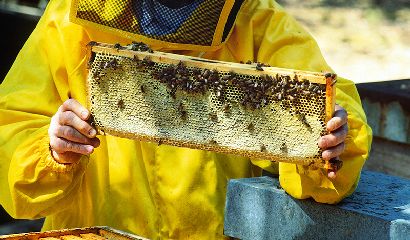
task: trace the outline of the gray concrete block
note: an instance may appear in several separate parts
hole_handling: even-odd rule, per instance
[[[381,112],[381,103],[379,102],[373,102],[366,98],[362,100],[362,105],[364,110],[366,114],[368,125],[372,128],[374,137],[375,136],[380,136],[380,132]]]
[[[410,222],[407,220],[399,219],[392,222],[390,230],[390,235],[391,239],[399,240],[402,239],[410,239]]]
[[[407,142],[407,135],[409,123],[409,118],[402,107],[399,102],[391,102],[385,105],[384,114],[385,122],[384,120],[382,135],[386,138],[391,140],[400,142],[405,143]]]
[[[243,239],[373,239],[410,239],[410,180],[390,176],[378,173],[364,171],[358,188],[354,194],[337,205],[320,204],[310,200],[297,200],[289,196],[279,186],[278,180],[267,177],[232,180],[229,182],[226,202],[224,234],[228,236]]]

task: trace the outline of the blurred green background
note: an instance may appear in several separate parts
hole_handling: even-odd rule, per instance
[[[316,39],[327,61],[337,74],[348,78],[358,83],[386,80],[403,79],[410,79],[410,0],[338,0],[334,1],[326,0],[309,0],[305,1],[287,0],[281,0],[280,2]]]

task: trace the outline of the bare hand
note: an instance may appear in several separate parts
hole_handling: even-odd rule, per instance
[[[339,157],[343,152],[345,147],[345,141],[348,132],[347,117],[348,116],[346,110],[342,107],[336,104],[335,108],[335,112],[331,120],[329,120],[326,127],[330,134],[323,136],[319,139],[319,147],[323,150],[322,154],[322,158],[329,161],[333,166],[334,169],[328,170],[328,177],[332,179],[336,178],[336,174],[337,170],[341,167],[342,163]]]
[[[50,126],[48,131],[50,142],[51,154],[57,162],[64,164],[69,164],[77,162],[81,156],[91,154],[95,148],[99,146],[100,142],[96,136],[97,132],[90,124],[86,122],[90,116],[90,112],[77,101],[73,99],[68,99],[61,105],[55,115],[51,119]]]

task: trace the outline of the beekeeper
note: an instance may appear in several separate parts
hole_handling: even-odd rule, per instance
[[[280,183],[287,193],[298,199],[311,198],[322,203],[336,203],[353,192],[357,184],[362,166],[368,156],[371,136],[355,85],[350,81],[338,77],[336,101],[338,105],[335,116],[326,126],[331,133],[318,140],[325,159],[338,157],[345,165],[337,172],[284,163],[273,163],[266,161],[253,161],[244,157],[137,141],[110,136],[96,136],[96,132],[86,121],[90,115],[86,108],[86,93],[85,82],[87,74],[86,45],[91,41],[126,44],[136,41],[145,42],[155,50],[234,62],[252,60],[279,67],[322,72],[331,71],[313,38],[273,0],[196,0],[174,1],[156,0],[122,1],[114,0],[100,1],[88,0],[62,1],[52,0],[35,29],[25,44],[0,88],[0,203],[12,217],[29,219],[46,217],[43,230],[105,225],[150,238],[201,239],[223,238],[223,212],[228,179],[260,176],[262,168],[279,174]]]

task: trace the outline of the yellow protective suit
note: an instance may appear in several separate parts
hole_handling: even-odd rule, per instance
[[[204,151],[180,148],[107,136],[99,136],[102,145],[88,157],[84,156],[78,164],[64,165],[56,163],[50,155],[48,129],[51,117],[62,103],[70,97],[75,98],[85,106],[86,100],[85,80],[86,74],[85,45],[92,40],[102,42],[128,44],[131,40],[101,31],[95,28],[78,25],[69,21],[70,2],[53,0],[18,56],[14,64],[0,88],[0,204],[15,218],[37,218],[47,216],[43,230],[102,225],[109,226],[151,238],[169,238],[214,239],[223,237],[223,213],[227,182],[230,178],[242,178],[260,175],[261,169],[257,165],[272,171],[278,168],[282,187],[295,198],[311,198],[324,203],[336,203],[353,192],[357,184],[362,166],[368,155],[371,139],[371,131],[367,124],[355,86],[351,81],[340,78],[337,84],[337,103],[347,109],[349,129],[345,152],[341,155],[344,165],[335,180],[329,180],[323,170],[283,163],[275,164],[265,161],[251,161],[247,158]],[[244,3],[238,15],[229,39],[218,47],[204,53],[203,58],[231,61],[252,60],[267,63],[274,66],[314,71],[330,71],[312,37],[304,30],[273,0],[251,0]],[[175,48],[175,52],[197,56],[202,52]],[[151,46],[155,50],[167,50],[160,44]]]

